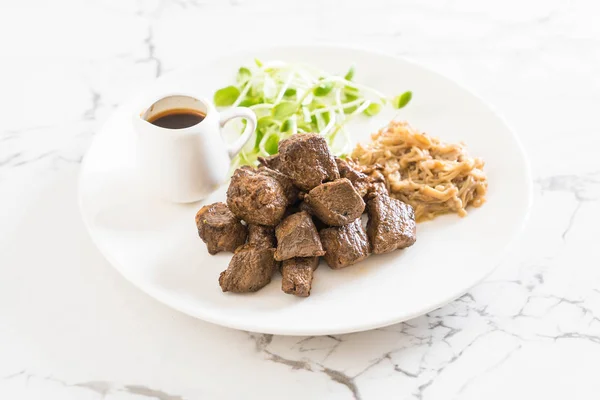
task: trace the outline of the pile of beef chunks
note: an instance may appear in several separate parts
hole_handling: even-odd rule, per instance
[[[210,255],[225,251],[234,253],[227,269],[220,274],[219,283],[223,291],[240,293],[257,291],[269,283],[273,274],[279,269],[282,276],[282,291],[302,297],[309,296],[314,273],[319,263],[319,257],[323,257],[331,269],[340,269],[364,260],[370,253],[381,254],[411,246],[416,240],[416,226],[412,207],[389,196],[385,184],[360,172],[344,160],[332,156],[324,138],[317,134],[297,134],[279,143],[279,154],[261,160],[259,168],[241,167],[234,171],[227,194],[227,204],[216,203],[202,207],[195,216],[199,235],[206,244]],[[361,216],[365,211],[369,214],[366,232],[361,223]]]

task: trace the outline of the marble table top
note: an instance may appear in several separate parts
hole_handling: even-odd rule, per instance
[[[108,399],[112,400],[251,399],[597,399],[600,394],[600,262],[595,250],[600,236],[600,86],[600,4],[594,0],[374,0],[366,1],[302,0],[117,0],[45,2],[41,1],[3,1],[0,15],[0,399]],[[79,164],[94,134],[119,103],[170,69],[201,60],[204,54],[224,54],[257,44],[299,43],[345,42],[411,58],[464,84],[493,104],[519,133],[531,161],[535,182],[534,211],[521,242],[494,274],[459,299],[427,315],[386,328],[341,336],[289,337],[255,334],[218,327],[175,312],[138,291],[115,271],[93,246],[80,219],[76,197]]]

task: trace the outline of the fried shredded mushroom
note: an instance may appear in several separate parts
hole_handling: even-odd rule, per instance
[[[466,206],[480,207],[484,202],[488,184],[486,176],[483,171],[484,163],[482,159],[470,157],[464,144],[448,144],[415,129],[406,122],[392,121],[388,126],[373,134],[371,142],[365,145],[358,144],[351,154],[351,160],[361,171],[374,177],[383,177],[390,195],[413,206],[417,222],[429,220],[441,214],[456,213],[462,217],[467,215]]]

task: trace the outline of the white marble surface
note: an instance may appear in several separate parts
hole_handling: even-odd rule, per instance
[[[0,12],[0,399],[281,399],[597,399],[600,395],[600,263],[596,250],[600,236],[600,23],[600,8],[597,0],[445,0],[294,1],[271,0],[41,1],[2,1]],[[336,337],[285,337],[252,334],[218,327],[172,311],[135,289],[113,270],[91,243],[79,218],[75,194],[80,161],[92,137],[116,105],[166,71],[200,59],[207,53],[223,54],[255,44],[331,41],[353,43],[412,58],[465,84],[494,104],[519,132],[531,160],[535,179],[535,202],[530,224],[519,246],[492,276],[455,302],[425,316],[387,328]]]

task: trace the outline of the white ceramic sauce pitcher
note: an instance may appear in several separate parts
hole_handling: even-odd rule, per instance
[[[182,94],[176,94],[159,99],[143,112],[133,116],[133,122],[137,135],[137,165],[139,178],[146,187],[159,196],[167,200],[180,203],[187,203],[197,201],[206,197],[226,181],[231,159],[237,155],[256,129],[256,116],[251,109],[243,107],[231,108],[219,113],[211,102]],[[188,109],[205,114],[204,119],[195,125],[180,129],[173,129],[156,126],[150,122],[156,116],[175,109]],[[231,144],[226,143],[223,137],[222,129],[226,122],[235,118],[242,118],[246,120],[246,126],[241,136]]]

